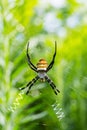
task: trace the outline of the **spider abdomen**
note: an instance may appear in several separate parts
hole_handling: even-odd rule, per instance
[[[37,70],[46,70],[48,65],[45,59],[40,59],[38,63],[37,64]]]

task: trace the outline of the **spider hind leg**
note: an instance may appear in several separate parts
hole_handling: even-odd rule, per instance
[[[25,87],[19,89],[22,90],[28,87],[28,89],[26,93],[27,94],[28,94],[30,90],[33,85],[39,78],[39,76],[37,76],[31,80]]]
[[[48,82],[54,91],[54,92],[56,95],[61,92],[56,88],[56,87],[52,80],[47,76],[45,76],[46,81]]]

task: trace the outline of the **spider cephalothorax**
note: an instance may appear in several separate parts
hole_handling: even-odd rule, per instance
[[[56,87],[52,80],[47,76],[47,73],[53,66],[56,54],[56,51],[57,45],[55,41],[55,51],[53,57],[53,58],[50,64],[48,65],[45,59],[40,59],[38,63],[37,62],[37,66],[33,65],[30,59],[30,57],[28,53],[29,43],[28,41],[27,48],[27,55],[28,63],[31,69],[35,71],[36,73],[37,71],[37,76],[30,81],[25,87],[19,89],[21,90],[26,89],[24,88],[28,87],[28,89],[26,93],[27,94],[28,94],[31,88],[35,82],[39,79],[44,82],[45,81],[47,81],[50,85],[54,91],[57,96],[58,91],[59,92],[60,92]]]

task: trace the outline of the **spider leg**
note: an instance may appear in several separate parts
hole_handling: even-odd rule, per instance
[[[34,78],[33,79],[29,85],[29,87],[26,93],[27,94],[28,94],[30,90],[33,85],[39,78],[39,76],[37,76]]]
[[[61,93],[60,92],[56,87],[52,80],[47,76],[45,76],[46,81],[48,82],[54,91],[57,96],[57,93]]]
[[[37,73],[37,69],[33,64],[30,59],[30,57],[28,53],[29,43],[28,41],[27,48],[27,54],[28,64],[32,70],[36,71]]]
[[[22,90],[28,87],[32,82],[32,80],[30,81],[29,82],[25,87],[19,88],[19,90]]]
[[[25,87],[19,89],[22,90],[28,87],[29,87],[28,91],[25,93],[28,94],[29,92],[29,91],[33,85],[39,78],[39,76],[37,76],[31,80]]]
[[[52,61],[50,63],[48,67],[47,66],[47,71],[49,71],[53,66],[56,54],[57,46],[56,40],[55,42],[55,50]]]

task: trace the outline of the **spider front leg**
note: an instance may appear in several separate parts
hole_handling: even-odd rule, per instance
[[[57,93],[61,93],[60,92],[56,87],[52,80],[47,76],[45,76],[46,81],[48,82],[54,91],[57,96]]]
[[[30,67],[30,68],[36,72],[37,72],[37,70],[36,66],[34,66],[30,59],[30,57],[28,53],[29,43],[28,41],[27,48],[27,54],[28,64]]]
[[[47,72],[52,68],[55,60],[56,53],[57,49],[57,44],[55,40],[55,50],[52,60],[47,68]]]
[[[28,87],[28,89],[26,93],[27,94],[28,94],[30,90],[33,85],[39,78],[39,76],[37,76],[31,80],[25,87],[19,89],[22,90]]]

